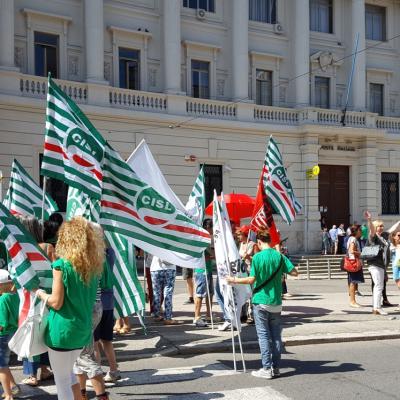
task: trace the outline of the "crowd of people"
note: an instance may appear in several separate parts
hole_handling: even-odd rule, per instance
[[[352,225],[348,226],[346,229],[343,223],[337,225],[333,225],[329,230],[325,223],[321,223],[322,237],[321,236],[322,243],[322,247],[321,245],[323,255],[331,255],[346,254],[347,248],[347,241],[351,235],[351,227],[359,224],[355,221]],[[366,223],[360,225],[361,235],[359,240],[361,245],[364,247],[367,242],[369,229]]]
[[[49,311],[44,339],[48,352],[32,359],[23,361],[25,378],[22,384],[36,386],[45,380],[54,378],[59,400],[84,400],[88,398],[86,391],[87,381],[91,382],[97,398],[101,400],[108,399],[105,382],[115,382],[121,378],[112,342],[114,333],[125,333],[130,330],[129,317],[114,321],[113,311],[114,307],[112,272],[115,256],[114,250],[107,247],[101,226],[79,216],[65,223],[58,214],[43,223],[33,217],[19,217],[20,222],[36,241],[52,263],[52,290],[34,289],[35,295],[48,306]],[[248,324],[255,323],[261,354],[262,368],[252,373],[256,377],[267,379],[279,376],[280,355],[282,346],[281,335],[281,321],[282,301],[286,288],[284,277],[288,274],[297,276],[298,271],[278,246],[272,246],[269,231],[259,231],[254,241],[249,239],[249,227],[245,225],[234,229],[238,249],[241,259],[241,268],[245,275],[226,278],[229,285],[246,284],[253,285],[252,299],[243,308],[242,317]],[[382,220],[372,220],[371,214],[367,211],[365,229],[356,223],[345,230],[342,224],[329,230],[323,228],[323,243],[330,241],[326,250],[335,254],[344,251],[345,256],[360,267],[348,273],[348,290],[351,307],[361,307],[356,299],[359,284],[364,282],[364,272],[367,267],[372,279],[373,293],[372,311],[374,315],[387,315],[381,306],[390,305],[386,296],[387,266],[392,262],[393,268],[393,278],[400,289],[400,223],[385,231]],[[12,400],[20,391],[20,387],[15,381],[8,366],[10,357],[8,343],[20,324],[22,303],[27,294],[25,289],[17,288],[4,265],[0,272],[0,381],[4,390],[3,399]],[[212,300],[215,292],[223,317],[219,330],[226,330],[237,327],[225,307],[217,279],[214,286],[213,278],[216,268],[213,242],[205,252],[205,264],[203,268],[185,269],[183,275],[186,280],[189,295],[186,304],[193,304],[194,312],[193,324],[200,329],[206,327],[212,317]],[[155,322],[173,325],[180,323],[173,318],[173,297],[176,275],[176,266],[154,256],[147,257],[148,271],[148,293],[151,315]],[[362,249],[367,246],[378,248],[374,257],[370,257],[367,264],[362,261]],[[106,358],[110,368],[105,376],[100,362],[102,352]],[[207,219],[202,226],[212,235],[212,221]],[[206,308],[205,318],[200,314],[204,303]]]
[[[362,225],[353,225],[350,229],[350,236],[346,246],[346,256],[357,261],[359,267],[357,271],[352,272],[348,272],[348,278],[350,302],[350,307],[360,308],[361,306],[356,300],[356,294],[359,293],[358,286],[360,283],[364,283],[364,270],[367,269],[370,274],[373,298],[372,305],[372,313],[375,315],[387,315],[388,313],[382,309],[385,307],[397,307],[389,302],[386,291],[386,286],[388,279],[388,268],[390,263],[392,264],[393,280],[400,289],[400,275],[399,271],[400,263],[400,224],[397,223],[385,231],[384,221],[380,220],[372,220],[371,213],[366,210],[365,215],[367,222],[368,233],[366,242],[363,241]],[[376,251],[367,260],[363,259],[363,248],[367,250],[368,246]],[[395,310],[399,310],[398,306]]]

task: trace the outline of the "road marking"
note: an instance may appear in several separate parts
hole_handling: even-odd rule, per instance
[[[223,391],[201,392],[184,393],[177,395],[162,395],[158,394],[154,397],[150,394],[136,394],[134,399],[151,400],[208,400],[214,399],[237,400],[290,400],[290,399],[274,389],[268,386],[261,387],[243,388]]]
[[[207,378],[232,376],[242,372],[236,372],[222,363],[216,363],[212,364],[176,368],[154,369],[147,369],[136,371],[122,371],[122,379],[118,381],[116,387],[132,386],[137,385],[153,385],[173,382],[176,383]],[[196,393],[191,393],[160,396],[159,394],[156,399],[181,400],[217,399],[238,400],[250,399],[253,400],[289,400],[289,398],[268,386],[264,385],[260,387],[242,388],[232,390]],[[44,394],[57,395],[56,385],[52,385],[37,387],[29,387],[21,384],[22,392],[19,398],[28,399],[37,396],[37,398]],[[137,394],[134,398],[141,399],[155,399],[148,396],[152,395]],[[268,381],[259,379],[264,383]],[[93,390],[88,387],[88,391]]]

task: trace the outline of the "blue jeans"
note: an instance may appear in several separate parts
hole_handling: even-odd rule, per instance
[[[172,320],[172,300],[175,282],[176,273],[176,269],[164,269],[164,270],[151,271],[151,275],[153,290],[153,311],[155,317],[159,317],[161,308],[161,302],[162,292],[164,297],[165,317],[166,320]]]
[[[228,314],[225,309],[224,304],[224,299],[221,292],[219,282],[219,278],[217,273],[217,275],[215,289],[216,298],[219,305],[223,313],[223,317],[224,321],[229,322],[231,322]]]
[[[255,323],[261,354],[262,364],[264,369],[279,368],[282,347],[281,334],[281,313],[272,313],[267,311],[257,304],[254,304],[254,315]]]

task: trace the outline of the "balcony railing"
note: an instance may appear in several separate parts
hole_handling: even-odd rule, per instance
[[[299,115],[298,110],[276,107],[264,106],[254,105],[254,117],[255,121],[259,121],[266,122],[288,124],[293,125],[297,125],[299,121]]]
[[[114,107],[119,107],[131,109],[148,111],[159,112],[163,112],[167,110],[167,96],[163,94],[148,92],[138,91],[126,89],[116,88],[112,88],[109,93],[109,97],[110,105]]]
[[[256,105],[248,102],[240,103],[196,98],[124,89],[79,82],[60,80],[54,80],[76,103],[91,104],[100,106],[145,111],[145,112],[166,113],[194,118],[198,117],[268,124],[280,124],[294,126],[308,124],[338,126],[342,125],[342,118],[343,114],[341,110],[321,109],[313,107],[308,107],[301,109],[296,109]],[[400,118],[379,116],[374,113],[347,111],[345,121],[346,126],[362,128],[375,128],[384,130],[391,133],[400,133]],[[47,78],[23,74],[17,74],[12,93],[26,97],[39,98],[45,98],[47,93]],[[103,97],[99,98],[96,91],[102,88]],[[9,89],[4,93],[10,93]]]
[[[46,98],[47,92],[47,77],[42,77],[27,75],[22,75],[20,79],[20,91],[23,96],[41,98]],[[61,89],[71,97],[75,102],[80,103],[87,103],[87,85],[83,83],[70,81],[61,80],[55,79],[55,81]]]
[[[208,117],[226,119],[236,119],[237,113],[237,104],[212,100],[196,98],[189,98],[186,102],[186,110],[187,114],[195,116]]]

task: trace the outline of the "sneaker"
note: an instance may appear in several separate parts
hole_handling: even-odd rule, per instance
[[[272,373],[273,377],[278,377],[280,376],[280,372],[279,368],[272,368]]]
[[[375,315],[381,315],[385,316],[389,314],[381,309],[376,309],[372,311],[372,314]]]
[[[265,370],[267,369],[262,368],[261,369],[254,371],[252,371],[251,375],[258,378],[270,379],[274,378],[273,377],[271,369]]]
[[[200,318],[198,319],[194,319],[193,322],[194,325],[199,328],[207,327],[208,326],[207,322]]]
[[[117,371],[108,371],[104,378],[104,382],[113,383],[121,379],[121,375],[119,370],[115,370]]]
[[[183,304],[187,305],[188,304],[194,304],[194,300],[193,297],[188,297],[190,298],[183,303]]]
[[[227,321],[226,320],[223,324],[218,327],[218,330],[221,331],[226,331],[231,329],[231,323]]]
[[[21,392],[20,386],[16,385],[11,388],[11,392],[13,396],[18,396]],[[0,396],[3,398],[5,398],[5,394],[4,393]]]

